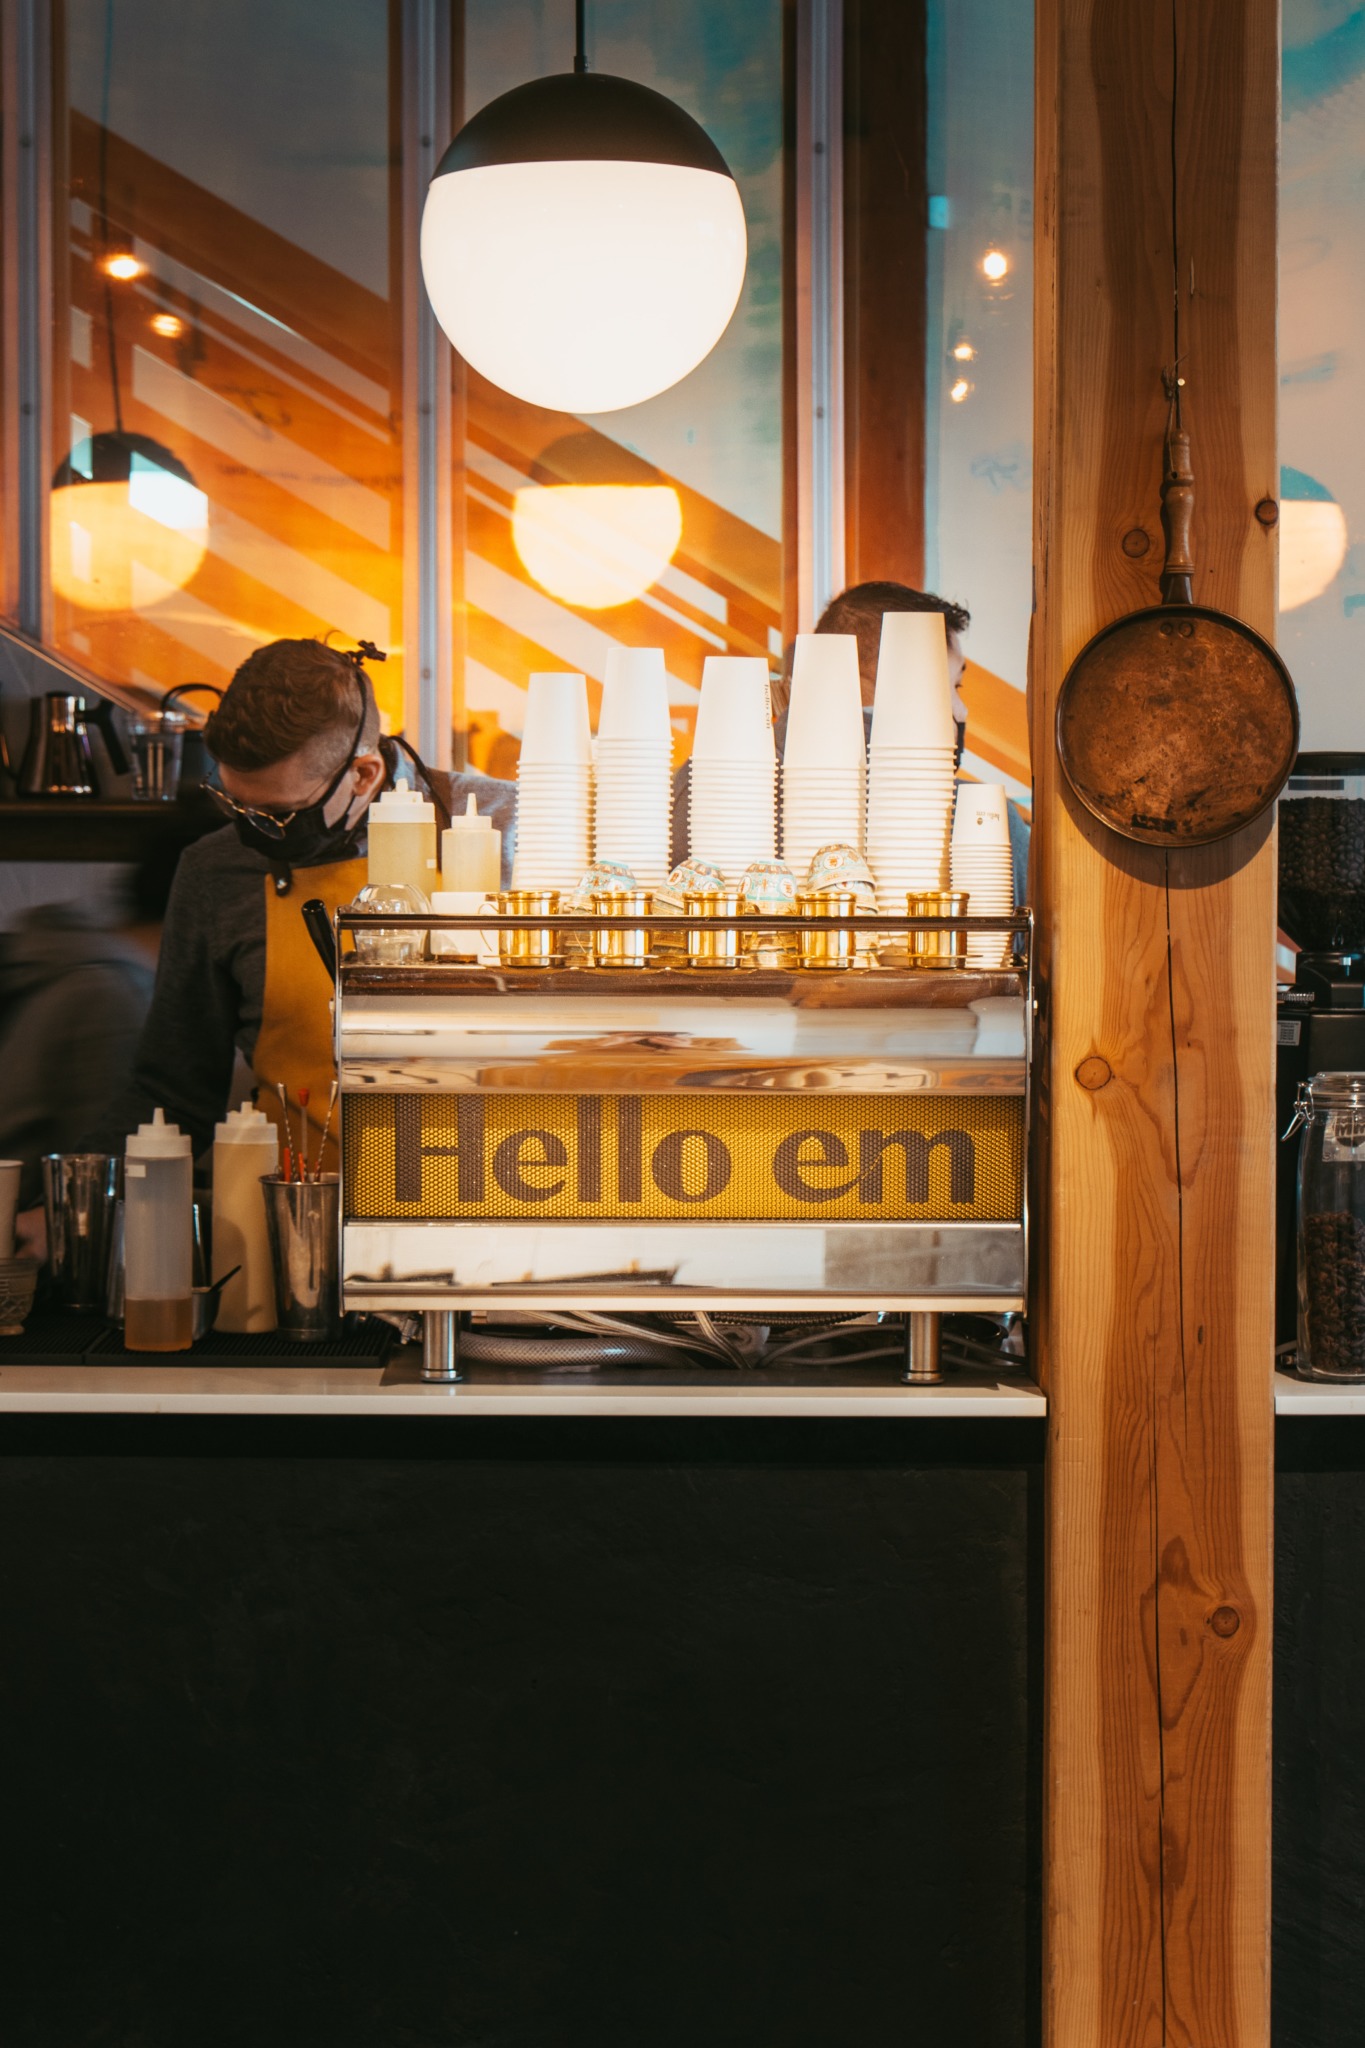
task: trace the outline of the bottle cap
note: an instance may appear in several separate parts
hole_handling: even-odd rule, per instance
[[[467,799],[466,812],[462,815],[453,813],[449,830],[466,830],[473,829],[492,830],[492,816],[478,813],[476,794],[469,792]]]
[[[267,1115],[248,1101],[243,1103],[239,1109],[228,1111],[224,1120],[215,1126],[215,1143],[259,1143],[267,1140],[278,1146],[278,1137],[274,1126]]]
[[[383,822],[404,823],[423,823],[435,817],[434,807],[418,790],[405,787],[396,787],[383,792],[371,807],[369,813],[369,819],[382,818]]]
[[[128,1137],[124,1156],[134,1159],[145,1158],[190,1156],[193,1151],[189,1132],[182,1132],[176,1124],[166,1122],[163,1109],[158,1105],[150,1123],[143,1123],[136,1132]]]

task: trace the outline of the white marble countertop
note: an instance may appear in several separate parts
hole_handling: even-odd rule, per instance
[[[1291,1374],[1277,1371],[1275,1375],[1275,1407],[1277,1416],[1346,1415],[1365,1416],[1365,1385],[1357,1386],[1308,1381]]]
[[[467,1381],[451,1386],[424,1384],[411,1363],[400,1359],[382,1372],[372,1369],[187,1365],[147,1368],[120,1364],[0,1367],[0,1412],[69,1413],[484,1416],[852,1416],[912,1419],[1040,1419],[1047,1413],[1046,1399],[1028,1378],[955,1370],[940,1387],[912,1387],[856,1369],[795,1382],[764,1374],[671,1373],[534,1374],[475,1367]],[[1365,1387],[1313,1383],[1276,1371],[1273,1388],[1277,1416],[1365,1416]]]
[[[406,1360],[376,1369],[184,1365],[147,1368],[119,1365],[0,1367],[0,1412],[71,1413],[383,1416],[806,1416],[923,1419],[1042,1418],[1046,1401],[1029,1379],[963,1371],[951,1373],[941,1387],[908,1387],[859,1367],[797,1383],[757,1372],[728,1375],[713,1372],[538,1374],[475,1368],[468,1380],[453,1386],[426,1384]]]

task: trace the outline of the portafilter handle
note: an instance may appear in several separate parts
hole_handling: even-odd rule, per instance
[[[322,899],[313,898],[303,903],[301,913],[310,937],[330,979],[335,981],[337,969],[337,952],[332,920]]]

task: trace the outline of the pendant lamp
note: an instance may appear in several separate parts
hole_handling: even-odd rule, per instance
[[[208,501],[181,460],[151,437],[117,429],[92,435],[61,464],[52,481],[49,531],[52,586],[60,596],[85,609],[116,613],[149,604],[187,583],[202,563],[208,544]]]
[[[119,613],[150,605],[185,585],[200,567],[208,547],[208,501],[183,462],[153,438],[124,427],[116,334],[115,289],[144,275],[147,267],[130,238],[111,224],[108,202],[108,114],[114,58],[112,0],[106,22],[98,178],[98,271],[102,273],[106,340],[113,428],[95,433],[78,444],[53,475],[49,503],[50,576],[56,594],[90,612]]]
[[[748,241],[739,191],[722,155],[700,125],[676,103],[639,83],[586,70],[581,0],[574,71],[522,84],[486,106],[465,125],[445,153],[429,188],[421,228],[421,261],[426,288],[438,320],[455,348],[486,379],[517,397],[546,408],[591,415],[635,405],[674,385],[708,355],[733,315],[744,277]]]
[[[582,610],[603,610],[630,603],[650,589],[669,566],[682,538],[683,514],[678,490],[652,464],[598,432],[582,429],[556,440],[531,464],[529,481],[514,491],[511,524],[514,549],[528,575],[551,595]]]

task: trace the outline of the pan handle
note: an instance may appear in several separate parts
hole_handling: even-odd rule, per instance
[[[1192,579],[1194,566],[1191,547],[1191,539],[1194,504],[1194,481],[1191,465],[1189,433],[1183,429],[1174,428],[1167,434],[1165,471],[1161,489],[1161,515],[1165,541],[1165,562],[1161,580],[1162,601],[1172,604],[1193,604]]]

